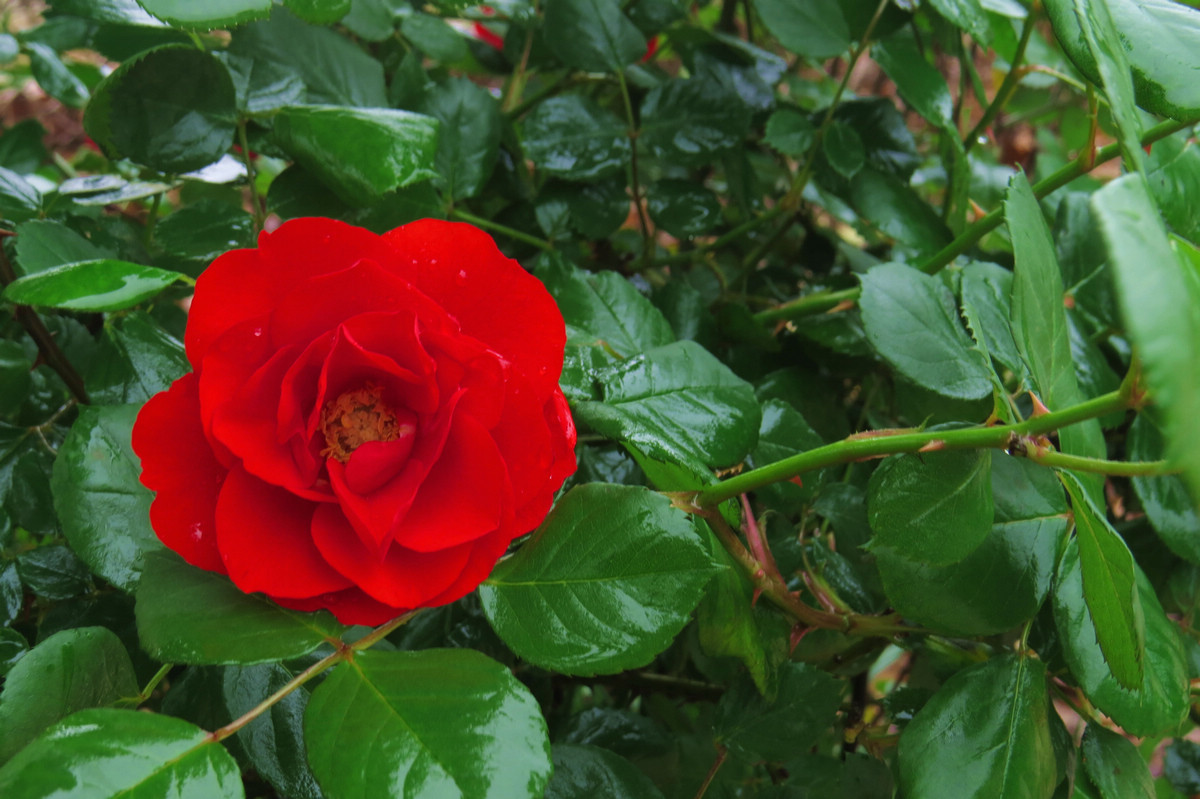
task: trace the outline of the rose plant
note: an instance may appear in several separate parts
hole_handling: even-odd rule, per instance
[[[453,0],[56,0],[5,4],[0,27],[0,798],[15,797],[633,797],[1176,799],[1200,793],[1194,681],[1200,678],[1200,203],[1199,96],[1200,11],[1169,0],[754,0],[500,0],[479,6]]]

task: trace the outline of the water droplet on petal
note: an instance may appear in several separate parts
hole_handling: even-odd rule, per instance
[[[190,535],[193,540],[199,542],[203,537],[203,530],[201,524],[198,522],[194,522],[191,526],[189,530]]]
[[[253,331],[253,335],[256,337],[261,337],[263,333],[263,330],[260,326],[259,328],[255,328]]]
[[[457,274],[454,280],[456,284],[460,286],[464,285],[467,281],[467,272],[464,270],[460,270]]]

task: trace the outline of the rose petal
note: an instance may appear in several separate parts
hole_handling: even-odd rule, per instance
[[[416,438],[415,432],[392,441],[368,441],[359,446],[352,454],[345,466],[345,477],[348,488],[355,493],[360,495],[369,493],[378,489],[396,476],[406,463]]]
[[[359,588],[355,587],[340,591],[320,595],[316,597],[299,599],[272,597],[275,602],[284,607],[304,612],[328,609],[341,624],[350,625],[378,626],[408,612],[412,608],[399,608],[384,604],[370,597]]]
[[[363,259],[395,258],[380,237],[366,230],[328,219],[307,218],[287,221],[272,233],[260,233],[257,250],[234,250],[219,257],[198,278],[185,337],[187,355],[193,366],[198,368],[209,347],[225,331],[243,321],[271,311],[283,295],[310,278],[345,269]]]
[[[487,428],[494,426],[500,418],[504,401],[506,369],[499,355],[471,337],[459,333],[453,336],[435,331],[423,331],[422,340],[436,362],[436,379],[444,394],[462,388],[462,396],[458,410],[474,417]]]
[[[311,532],[314,509],[327,506],[302,499],[262,481],[240,468],[234,468],[226,480],[216,504],[217,544],[231,580],[244,592],[262,592],[274,597],[308,597],[349,587],[354,584],[328,564],[312,541]]]
[[[472,546],[468,544],[428,553],[414,552],[393,544],[381,560],[360,540],[347,520],[335,506],[321,506],[312,519],[312,536],[323,557],[374,599],[389,605],[400,607],[414,607],[426,604],[427,600],[444,591],[454,582],[469,559]]]
[[[419,552],[431,552],[474,540],[497,530],[501,522],[505,505],[511,507],[511,490],[505,465],[489,433],[471,416],[457,414],[440,456],[421,486],[408,512],[396,528],[393,539],[396,544]]]
[[[512,539],[506,534],[500,533],[495,535],[485,537],[473,542],[469,559],[454,582],[441,593],[424,603],[431,607],[437,607],[457,600],[474,590],[482,581],[488,577],[499,559],[505,553]]]
[[[192,372],[175,381],[169,389],[152,397],[139,413],[132,431],[132,446],[142,463],[141,483],[157,493],[150,510],[151,526],[164,545],[178,553],[189,563],[203,569],[225,573],[217,547],[214,507],[227,473],[212,453],[200,423],[197,378]]]
[[[332,458],[327,461],[327,470],[331,485],[345,515],[365,545],[381,554],[393,538],[397,521],[407,513],[417,493],[429,472],[440,456],[447,440],[460,394],[454,394],[445,402],[437,415],[421,418],[412,451],[402,471],[396,478],[375,491],[363,494],[355,492],[347,480],[344,465]]]
[[[562,366],[566,338],[564,321],[556,305],[542,283],[500,252],[492,239],[484,232],[468,224],[428,219],[411,222],[382,236],[399,253],[400,274],[426,295],[434,298],[458,322],[464,332],[478,339],[512,363],[517,371],[527,377],[546,395],[557,385]]]
[[[213,418],[218,408],[232,398],[240,387],[275,353],[264,335],[265,317],[243,321],[227,331],[208,347],[203,369],[198,371],[199,381],[200,417],[206,435],[218,459],[229,468],[237,462],[224,444],[215,439],[212,432]]]

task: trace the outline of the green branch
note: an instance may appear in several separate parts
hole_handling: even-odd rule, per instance
[[[533,246],[548,252],[555,250],[554,245],[549,241],[532,236],[523,232],[458,209],[452,209],[449,214],[453,219],[467,222],[483,229],[492,231]]]
[[[964,449],[1013,448],[1016,455],[1029,447],[1021,441],[1025,437],[1046,434],[1079,422],[1132,408],[1135,403],[1129,392],[1118,390],[1060,411],[1043,414],[1015,424],[932,431],[904,430],[855,434],[841,441],[813,449],[751,470],[701,490],[691,500],[700,508],[712,508],[733,497],[819,468],[902,453]],[[1081,461],[1074,461],[1068,468],[1075,468]]]

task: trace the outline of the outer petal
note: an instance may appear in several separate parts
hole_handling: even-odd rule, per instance
[[[201,426],[196,375],[189,373],[175,381],[169,389],[152,397],[137,416],[132,435],[132,447],[142,462],[141,483],[157,493],[150,510],[151,524],[160,540],[191,564],[211,571],[226,572],[217,549],[215,510],[217,498],[227,473],[214,456]]]
[[[426,602],[427,606],[434,607],[450,603],[473,591],[484,580],[489,576],[495,565],[511,543],[511,537],[503,532],[477,540],[472,545],[471,556],[456,579],[446,590]]]
[[[362,259],[395,258],[380,237],[366,230],[328,219],[306,218],[288,221],[273,232],[260,234],[257,250],[234,250],[219,257],[198,278],[185,338],[187,354],[194,367],[198,367],[208,348],[224,331],[244,320],[259,316],[272,310],[283,295],[300,283],[316,276],[343,270]]]
[[[216,506],[217,544],[231,580],[244,592],[262,592],[274,597],[309,597],[350,587],[353,583],[326,563],[311,538],[312,515],[318,504],[300,498],[256,478],[240,467],[231,471],[222,489]]]
[[[516,262],[505,257],[486,233],[468,224],[428,219],[409,223],[384,235],[384,239],[396,250],[403,275],[425,294],[433,298],[460,323],[463,331],[476,338],[511,362],[518,373],[526,375],[546,396],[556,386],[561,371],[566,338],[564,321],[555,303],[542,284]]]
[[[466,544],[429,553],[414,552],[393,544],[381,560],[361,542],[348,522],[335,506],[321,506],[314,516],[312,526],[313,538],[325,558],[371,597],[390,606],[415,607],[427,604],[428,600],[444,591],[457,579],[470,557],[472,545]]]
[[[393,607],[373,599],[360,589],[356,587],[315,597],[302,599],[271,597],[279,604],[285,607],[305,612],[328,609],[342,624],[376,626],[398,617],[412,608]]]

